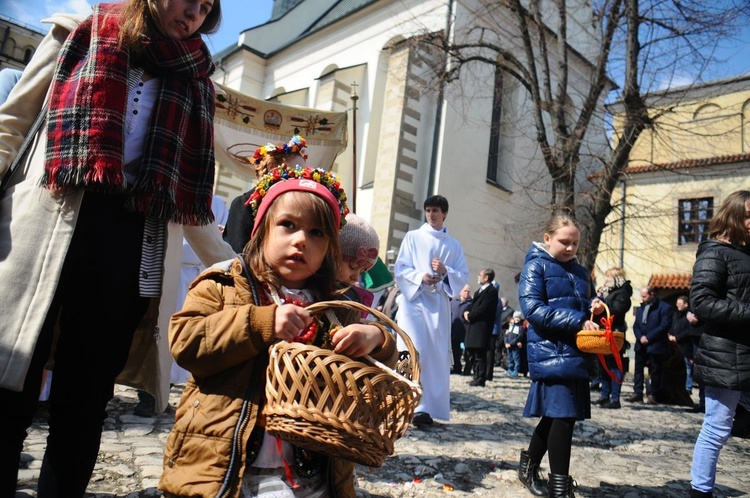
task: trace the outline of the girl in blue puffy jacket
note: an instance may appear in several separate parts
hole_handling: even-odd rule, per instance
[[[519,299],[521,308],[529,323],[527,351],[531,383],[523,417],[542,417],[533,433],[527,452],[522,450],[520,458],[519,478],[532,494],[539,496],[562,497],[573,497],[573,480],[569,473],[571,447],[575,421],[590,418],[589,355],[581,352],[575,346],[575,334],[582,329],[594,330],[600,327],[589,319],[590,298],[593,288],[589,271],[578,263],[575,258],[580,239],[580,230],[574,220],[565,214],[555,214],[546,226],[543,243],[534,242],[527,255],[519,284]],[[540,476],[539,466],[545,453],[549,453],[550,474],[548,484]]]

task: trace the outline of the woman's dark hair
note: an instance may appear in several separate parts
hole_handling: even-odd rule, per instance
[[[149,34],[155,21],[150,5],[150,0],[126,0],[123,5],[120,21],[120,47],[127,48],[136,48],[141,37]],[[221,20],[221,0],[214,0],[212,9],[206,17],[198,32],[202,34],[211,34],[218,30]]]
[[[323,263],[316,273],[310,277],[307,285],[310,289],[320,293],[319,298],[323,300],[331,299],[336,286],[336,268],[340,257],[339,242],[339,230],[335,223],[333,213],[328,203],[319,196],[309,192],[292,191],[282,194],[276,198],[261,221],[255,236],[251,238],[245,248],[243,255],[251,271],[261,282],[265,282],[277,289],[280,285],[278,277],[270,267],[263,253],[264,242],[268,235],[275,220],[275,208],[278,204],[279,199],[291,196],[299,212],[310,212],[323,229],[329,244]]]
[[[746,204],[750,199],[750,191],[746,190],[740,190],[730,194],[725,198],[709,225],[708,237],[715,239],[725,239],[734,244],[745,245],[750,244],[750,236],[745,225],[746,213]]]

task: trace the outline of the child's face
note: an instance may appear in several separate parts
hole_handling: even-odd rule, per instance
[[[270,267],[279,278],[280,283],[288,288],[301,288],[305,287],[307,279],[317,272],[323,262],[329,247],[329,241],[323,229],[309,210],[305,210],[301,203],[296,201],[292,193],[286,193],[281,195],[274,201],[273,212],[267,215],[272,216],[267,236],[263,244],[264,256]]]
[[[358,285],[360,276],[363,273],[367,270],[366,265],[362,264],[357,264],[353,262],[344,260],[342,259],[338,265],[337,270],[337,280],[338,280],[351,286]]]
[[[544,238],[544,242],[548,252],[557,260],[561,262],[569,262],[576,254],[578,249],[580,238],[580,231],[574,226],[562,226],[552,235],[545,233]]]

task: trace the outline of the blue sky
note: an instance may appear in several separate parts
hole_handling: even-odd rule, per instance
[[[266,22],[270,17],[274,0],[222,0],[223,20],[219,31],[207,39],[210,50],[215,53],[237,42],[239,33],[243,30]],[[49,29],[38,21],[55,12],[71,12],[86,13],[90,12],[90,5],[102,0],[0,0],[0,13],[30,25],[45,32]],[[733,39],[722,40],[719,44],[717,55],[719,62],[710,67],[703,76],[704,80],[724,78],[750,73],[750,59],[747,55],[750,51],[750,26],[746,26],[743,30],[739,31]],[[679,86],[691,83],[696,78],[694,74],[676,72],[672,77],[671,86]],[[664,87],[670,84],[663,80],[658,86]]]
[[[207,39],[209,47],[212,52],[217,52],[237,42],[239,33],[243,30],[266,22],[270,17],[273,4],[273,0],[222,0],[223,19],[219,31]],[[25,23],[44,32],[48,32],[48,27],[40,23],[39,20],[56,12],[80,13],[84,14],[90,12],[90,6],[102,0],[0,0],[0,13]]]

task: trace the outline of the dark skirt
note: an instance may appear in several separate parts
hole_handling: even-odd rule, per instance
[[[590,392],[588,379],[571,379],[569,380],[544,380],[532,381],[523,414],[524,417],[572,418],[578,420],[590,419],[591,415]]]

